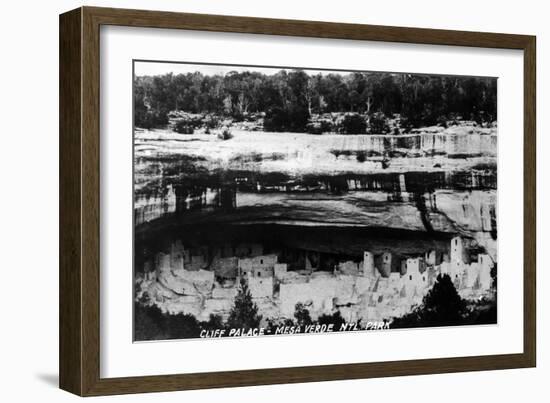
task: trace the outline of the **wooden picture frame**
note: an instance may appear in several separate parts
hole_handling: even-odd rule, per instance
[[[536,365],[536,216],[536,155],[535,140],[536,42],[534,36],[366,25],[193,14],[152,11],[83,7],[60,15],[60,278],[60,388],[82,396],[103,395],[320,381],[532,367]],[[359,40],[523,50],[524,54],[524,195],[523,296],[524,300],[523,353],[513,354],[301,367],[116,378],[100,378],[99,254],[100,230],[99,114],[100,30],[101,25],[159,28]]]

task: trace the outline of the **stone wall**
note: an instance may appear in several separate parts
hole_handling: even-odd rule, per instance
[[[277,255],[273,254],[242,258],[238,259],[238,265],[239,275],[251,275],[255,277],[272,277],[273,273],[274,265],[277,263],[278,259]]]
[[[248,278],[247,276],[248,286],[251,294],[253,298],[264,298],[273,296],[273,277],[267,277],[263,278],[259,277],[253,277],[249,276]]]
[[[322,271],[304,272],[288,271],[286,263],[277,263],[277,255],[262,255],[237,259],[230,257],[215,257],[211,267],[239,267],[247,281],[251,294],[264,318],[294,319],[295,307],[299,302],[305,305],[314,320],[323,314],[331,314],[339,310],[346,320],[387,320],[411,311],[413,306],[421,304],[422,299],[434,284],[439,274],[448,274],[462,297],[472,300],[486,295],[491,286],[491,270],[495,263],[489,254],[478,254],[477,261],[467,262],[467,250],[461,238],[452,238],[449,258],[443,259],[432,251],[423,256],[410,257],[403,261],[398,271],[394,269],[398,260],[388,253],[378,257],[377,263],[370,252],[365,252],[361,263],[349,261],[339,263],[334,273]],[[138,281],[139,287],[137,299],[143,298],[146,292],[150,301],[166,312],[177,313],[189,313],[201,320],[208,320],[210,314],[219,315],[226,319],[233,305],[238,289],[240,276],[234,279],[224,279],[218,270],[187,270],[185,262],[192,259],[192,254],[180,245],[174,245],[170,254],[159,254],[156,258],[156,267],[149,263]],[[378,270],[378,263],[383,268]]]

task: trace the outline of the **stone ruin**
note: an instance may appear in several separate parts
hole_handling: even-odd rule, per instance
[[[361,262],[345,261],[338,263],[332,272],[320,271],[289,271],[286,263],[279,263],[277,254],[262,254],[258,248],[249,248],[248,253],[255,256],[246,256],[246,251],[236,249],[225,254],[237,252],[242,256],[216,256],[211,263],[212,270],[204,270],[205,260],[204,255],[194,255],[180,243],[173,244],[169,254],[159,253],[154,264],[147,262],[143,275],[138,278],[138,300],[147,294],[151,303],[159,306],[163,311],[173,313],[189,313],[201,320],[208,320],[210,314],[219,315],[225,320],[228,316],[238,290],[240,279],[245,277],[253,299],[257,304],[264,319],[278,319],[293,318],[296,304],[301,303],[308,309],[313,320],[323,314],[329,314],[339,311],[346,321],[355,322],[360,319],[367,321],[383,321],[408,313],[416,305],[420,304],[439,274],[449,274],[462,298],[476,299],[488,294],[491,289],[491,270],[495,264],[488,254],[479,254],[476,261],[470,262],[467,249],[461,237],[451,239],[449,254],[441,254],[435,251],[428,251],[422,256],[409,257],[400,261],[388,251],[377,257],[369,251],[365,251]]]

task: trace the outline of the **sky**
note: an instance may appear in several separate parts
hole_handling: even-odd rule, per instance
[[[168,74],[166,73],[182,74],[199,71],[205,75],[225,74],[231,71],[243,72],[248,71],[260,72],[269,75],[271,75],[283,69],[279,67],[270,67],[266,68],[256,67],[230,66],[224,65],[176,63],[170,62],[136,61],[134,65],[134,72],[136,76],[150,76]],[[309,69],[311,70],[304,70],[307,74],[313,75],[320,74],[325,75],[331,73],[345,74],[346,72],[339,71],[317,70]]]
[[[170,73],[177,74],[183,74],[200,71],[204,75],[226,74],[232,71],[240,72],[249,71],[259,72],[268,75],[272,75],[281,70],[285,70],[290,71],[297,68],[266,67],[244,66],[226,65],[204,64],[177,62],[141,61],[134,61],[134,72],[135,76],[149,76],[162,75]],[[349,74],[351,71],[301,69],[309,75],[315,75],[319,74],[323,75],[334,74]],[[438,74],[410,73],[408,74],[424,74],[430,76],[438,76]],[[451,77],[454,75],[442,75]],[[397,72],[388,72],[396,74]]]

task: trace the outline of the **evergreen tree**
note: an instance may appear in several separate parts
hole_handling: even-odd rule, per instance
[[[256,328],[259,326],[262,316],[258,314],[258,306],[253,302],[251,294],[246,280],[242,277],[239,290],[235,298],[234,305],[231,311],[226,325],[230,328],[246,328],[244,329]]]
[[[310,75],[301,70],[282,70],[269,74],[250,71],[211,75],[205,75],[199,71],[191,73],[136,77],[134,81],[134,103],[135,125],[142,128],[163,127],[169,123],[168,113],[172,111],[182,111],[193,114],[214,114],[220,117],[241,121],[250,114],[266,112],[264,125],[268,131],[304,132],[312,114],[323,113],[357,113],[366,118],[369,126],[374,113],[385,119],[400,114],[402,127],[406,129],[442,124],[457,119],[474,120],[479,124],[491,123],[497,119],[497,79],[481,77],[435,76],[389,73],[337,73]],[[368,132],[379,134],[379,130],[372,128]]]
[[[334,331],[336,332],[340,331],[342,325],[346,323],[344,319],[341,315],[340,311],[336,311],[335,313],[329,315],[327,314],[320,315],[318,319],[318,323],[321,325],[331,325],[332,323]]]
[[[442,326],[448,326],[466,324],[468,312],[465,300],[460,297],[450,277],[446,274],[443,275],[439,274],[433,287],[423,299],[423,304],[412,312],[394,320],[391,324],[391,328],[425,327]]]
[[[167,323],[166,316],[156,305],[146,306],[139,302],[135,302],[134,313],[134,338],[136,341],[153,340],[167,338],[167,333],[166,329]]]
[[[443,325],[453,325],[459,323],[466,313],[466,303],[459,295],[449,275],[439,275],[436,282],[433,287],[424,298],[423,302],[425,311],[424,314],[425,318],[429,323]]]
[[[224,327],[223,321],[221,316],[219,315],[211,314],[209,315],[209,319],[208,321],[204,321],[199,324],[202,329],[211,330],[223,329]]]
[[[169,339],[198,338],[199,337],[201,329],[198,321],[193,315],[189,314],[181,314],[172,315],[170,314],[166,315],[168,336]]]
[[[303,303],[297,303],[295,306],[295,311],[294,316],[299,326],[304,326],[311,325],[313,322],[309,311],[305,306]]]

